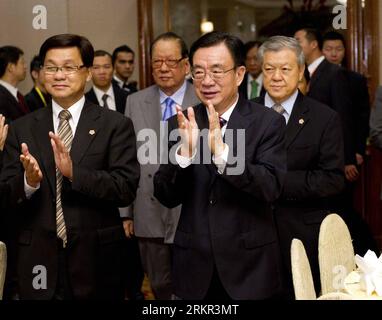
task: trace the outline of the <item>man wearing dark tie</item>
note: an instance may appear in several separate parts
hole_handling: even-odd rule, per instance
[[[259,57],[262,67],[264,78],[264,85],[267,92],[264,98],[258,98],[254,100],[272,109],[284,116],[286,123],[287,173],[283,190],[279,199],[275,204],[275,215],[282,253],[284,269],[286,297],[294,298],[291,270],[290,248],[293,237],[299,239],[303,242],[309,258],[317,292],[320,288],[318,258],[318,235],[321,222],[330,211],[331,207],[330,199],[341,192],[344,184],[343,164],[344,160],[342,133],[339,115],[327,106],[304,95],[298,90],[298,86],[304,75],[305,63],[303,52],[297,41],[293,38],[281,36],[269,38],[259,49]]]
[[[276,200],[281,192],[286,168],[286,155],[284,145],[285,119],[272,110],[239,96],[238,87],[243,80],[245,71],[243,42],[238,38],[224,32],[213,32],[204,35],[193,44],[190,51],[193,81],[196,93],[202,103],[185,111],[177,106],[177,115],[169,119],[169,133],[180,137],[178,145],[170,136],[168,161],[162,164],[154,179],[155,196],[164,205],[170,208],[183,205],[174,239],[172,264],[174,292],[180,299],[216,299],[220,300],[237,299],[247,300],[273,298],[278,294],[281,287],[281,264],[271,202]]]
[[[85,97],[90,101],[98,105],[111,110],[117,111],[124,114],[128,93],[120,88],[115,82],[112,82],[113,76],[113,71],[112,56],[107,52],[103,50],[97,50],[94,54],[94,58],[93,65],[91,69],[93,86],[86,94]]]
[[[137,83],[134,81],[129,81],[134,70],[134,65],[135,53],[131,48],[126,45],[121,46],[116,48],[113,52],[112,56],[112,60],[114,71],[113,83],[117,84],[120,88],[124,90],[129,94],[133,93],[137,91]]]
[[[164,126],[165,121],[176,112],[176,104],[184,109],[199,102],[194,92],[193,85],[185,79],[190,70],[188,58],[188,50],[186,45],[180,37],[173,33],[166,33],[159,36],[151,45],[151,62],[155,84],[128,97],[126,105],[126,115],[132,119],[136,133],[153,132],[157,136],[146,143],[140,139],[137,143],[138,152],[146,147],[153,152],[156,162],[141,161],[141,175],[136,200],[128,209],[126,213],[131,219],[131,230],[138,238],[143,266],[148,276],[154,294],[157,299],[170,299],[172,294],[170,242],[172,243],[180,211],[179,207],[170,210],[159,203],[154,197],[153,177],[159,166],[159,159],[161,155],[158,151],[160,144],[161,130]]]
[[[13,217],[17,213],[17,269],[17,294],[22,299],[123,299],[126,264],[124,243],[126,239],[117,207],[127,206],[134,200],[139,177],[139,165],[136,158],[135,135],[131,120],[120,114],[85,101],[84,92],[86,82],[90,80],[90,68],[93,62],[94,49],[85,37],[69,34],[62,34],[48,38],[40,47],[40,56],[43,62],[46,89],[53,96],[51,104],[16,121],[10,127],[4,151],[4,164],[1,180],[10,183],[21,178],[24,189],[23,197],[19,199],[19,210],[12,212]],[[36,266],[40,266],[37,272],[42,278],[36,279]]]
[[[93,86],[85,95],[86,99],[104,108],[120,112],[120,113],[124,114],[128,93],[122,89],[114,82],[112,82],[113,76],[113,71],[112,56],[107,52],[103,50],[97,50],[94,54],[93,66],[91,68]],[[129,300],[134,300],[136,299],[143,300],[144,296],[141,292],[141,288],[144,277],[144,274],[141,262],[137,240],[127,232],[129,222],[123,219],[123,224],[126,235],[128,238],[126,242],[126,250],[129,256],[126,272],[127,276],[126,294]]]
[[[26,67],[22,50],[13,46],[5,46],[0,48],[0,113],[4,115],[8,121],[12,121],[28,113],[29,109],[26,104],[23,96],[17,88],[18,84],[26,78]]]

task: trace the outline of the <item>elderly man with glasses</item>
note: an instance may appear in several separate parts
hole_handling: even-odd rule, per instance
[[[179,145],[169,142],[169,164],[162,164],[154,179],[155,196],[168,208],[183,205],[173,244],[173,274],[175,295],[182,299],[259,299],[274,298],[281,288],[279,249],[271,204],[281,193],[286,167],[286,154],[284,146],[284,136],[285,122],[282,116],[273,111],[239,96],[238,87],[243,80],[245,71],[243,43],[239,38],[223,32],[212,32],[201,37],[191,46],[190,55],[195,90],[202,103],[185,111],[177,107],[177,116],[169,119],[169,129],[179,129],[180,138]]]
[[[168,118],[176,113],[176,105],[183,109],[199,103],[194,91],[193,85],[185,79],[190,70],[187,47],[183,40],[176,34],[169,32],[158,36],[151,45],[151,61],[155,85],[149,87],[131,95],[127,98],[125,115],[132,119],[137,136],[140,132],[152,138],[147,141],[137,141],[138,156],[143,147],[150,151],[153,160],[145,164],[139,158],[141,165],[141,174],[136,201],[127,210],[126,214],[130,219],[129,232],[135,235],[138,239],[143,267],[149,279],[154,294],[157,299],[171,299],[172,293],[170,243],[172,243],[180,211],[180,207],[169,209],[160,204],[154,196],[153,177],[159,166],[160,151],[158,150],[160,145],[160,128]],[[154,132],[155,138],[148,134]]]

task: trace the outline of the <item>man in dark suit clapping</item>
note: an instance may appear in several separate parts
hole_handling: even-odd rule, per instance
[[[52,104],[12,123],[4,149],[4,164],[1,180],[10,183],[21,178],[24,190],[17,214],[18,222],[16,226],[17,242],[17,293],[21,299],[124,299],[125,255],[125,236],[118,208],[129,205],[135,197],[139,176],[139,165],[136,157],[135,134],[131,120],[118,113],[100,107],[85,100],[84,91],[86,83],[91,77],[89,69],[93,62],[94,50],[89,40],[81,36],[69,34],[61,34],[49,38],[42,44],[39,54],[43,62],[46,89],[52,96]],[[43,287],[34,279],[36,266],[43,266]]]
[[[281,193],[286,166],[286,157],[284,145],[285,120],[282,116],[258,104],[239,96],[238,87],[243,80],[245,71],[243,43],[237,37],[221,32],[212,32],[201,37],[191,46],[190,55],[193,82],[196,93],[202,103],[183,112],[181,108],[177,106],[177,115],[169,119],[169,130],[178,129],[181,137],[178,146],[171,140],[169,146],[169,163],[161,165],[154,178],[155,195],[164,206],[173,207],[182,204],[181,214],[175,235],[173,249],[173,282],[175,295],[184,299],[264,299],[274,297],[281,288],[279,249],[271,205]]]

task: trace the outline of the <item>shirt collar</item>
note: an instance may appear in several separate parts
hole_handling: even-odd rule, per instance
[[[114,80],[118,83],[118,85],[122,88],[124,84],[124,82],[114,74],[113,76]]]
[[[187,85],[187,81],[185,79],[181,87],[172,95],[170,97],[177,105],[181,106],[183,102],[184,97]],[[163,104],[164,102],[169,96],[168,96],[160,89],[159,88],[160,100],[160,104]]]
[[[320,64],[325,58],[325,56],[321,55],[323,56],[321,56],[315,60],[308,66],[308,70],[310,74],[311,75],[312,75]]]
[[[282,106],[287,114],[290,116],[292,112],[294,104],[297,98],[298,94],[298,90],[296,88],[296,91],[287,99],[281,103]],[[277,103],[268,95],[270,94],[266,93],[264,101],[264,105],[269,108],[271,108]]]
[[[16,99],[17,100],[18,100],[17,95],[18,89],[9,83],[5,81],[1,80],[0,79],[0,84],[4,86]]]
[[[82,96],[80,100],[79,100],[67,109],[71,114],[74,123],[77,125],[85,102],[85,96]],[[66,110],[63,108],[57,103],[52,98],[52,104],[53,116],[57,119],[59,119],[59,114],[62,110]]]
[[[228,122],[233,111],[238,102],[239,96],[238,94],[235,101],[223,114],[222,114],[219,116]],[[207,114],[209,114],[207,106],[206,107]]]
[[[93,89],[99,102],[103,101],[102,100],[103,95],[106,94],[113,100],[114,100],[114,95],[112,86],[111,84],[106,92],[105,92],[93,85]]]

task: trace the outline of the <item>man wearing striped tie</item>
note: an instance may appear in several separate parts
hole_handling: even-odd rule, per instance
[[[319,292],[318,243],[318,237],[320,224],[331,208],[331,198],[340,192],[344,184],[344,176],[343,167],[344,159],[342,134],[340,120],[338,113],[323,104],[304,95],[298,90],[298,86],[304,75],[305,61],[302,49],[296,39],[282,36],[275,36],[266,41],[259,49],[259,57],[262,64],[264,79],[264,86],[267,92],[265,96],[254,100],[270,108],[283,116],[287,125],[285,134],[287,153],[287,173],[281,196],[275,204],[275,218],[279,236],[283,260],[283,270],[285,281],[285,297],[293,300],[294,296],[291,270],[290,249],[292,238],[298,238],[304,243],[311,266],[317,293]]]
[[[1,180],[11,182],[22,177],[24,193],[18,202],[17,219],[16,233],[18,237],[17,246],[17,294],[20,299],[124,299],[125,257],[124,243],[126,239],[117,207],[127,206],[134,200],[140,172],[136,157],[135,136],[131,120],[120,114],[85,101],[84,92],[86,83],[91,77],[89,69],[93,62],[94,51],[90,42],[84,37],[70,34],[62,34],[51,37],[44,42],[40,49],[46,88],[53,98],[51,104],[13,123],[10,127],[4,153],[4,165]]]

